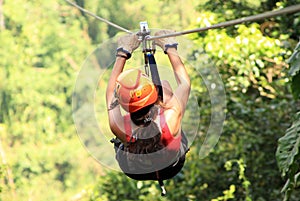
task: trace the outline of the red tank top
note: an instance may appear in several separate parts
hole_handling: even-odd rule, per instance
[[[177,136],[179,137],[174,138],[170,131],[164,116],[164,111],[162,108],[160,111],[160,118],[161,136],[161,141],[165,147],[169,150],[172,150],[177,151],[180,149],[181,141],[181,135]],[[128,114],[124,116],[124,124],[126,135],[126,141],[129,142],[134,142],[135,140],[132,136],[132,130],[131,125],[130,114]]]

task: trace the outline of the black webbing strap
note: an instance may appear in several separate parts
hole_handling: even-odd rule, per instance
[[[157,66],[154,55],[152,54],[147,54],[148,60],[150,67],[151,74],[152,80],[152,81],[156,87],[158,91],[158,97],[162,102],[163,100],[163,90],[160,78],[158,71]],[[156,176],[159,184],[161,188],[161,195],[164,196],[166,195],[166,191],[164,185],[163,180],[161,179],[158,171],[156,171]]]
[[[166,191],[164,185],[163,180],[158,180],[159,184],[161,188],[161,196],[166,196]]]
[[[161,188],[161,196],[165,196],[166,195],[166,191],[164,185],[163,180],[160,178],[159,171],[156,171],[156,177],[159,184]]]
[[[147,54],[148,59],[150,67],[151,74],[152,80],[155,86],[157,87],[159,99],[162,101],[163,101],[163,90],[161,82],[158,71],[156,62],[153,54]]]

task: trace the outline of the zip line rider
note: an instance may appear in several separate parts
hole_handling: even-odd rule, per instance
[[[177,43],[174,37],[167,38],[155,39],[155,44],[161,47],[165,54],[167,54],[173,70],[177,84],[177,87],[173,92],[167,80],[161,82],[163,90],[163,102],[158,95],[158,89],[149,77],[140,70],[134,69],[123,71],[126,60],[130,58],[133,51],[139,47],[140,43],[136,34],[130,34],[119,38],[115,63],[110,76],[106,93],[106,102],[108,109],[109,125],[111,130],[116,137],[113,141],[115,145],[116,157],[120,167],[125,174],[131,178],[138,180],[156,180],[160,181],[171,178],[177,174],[184,165],[185,155],[188,149],[187,140],[181,128],[182,120],[188,100],[190,89],[190,79],[177,51]],[[156,36],[168,34],[174,32],[166,30],[155,32]],[[128,114],[122,115],[120,105]]]

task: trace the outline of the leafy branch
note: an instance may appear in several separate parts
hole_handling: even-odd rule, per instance
[[[276,153],[276,157],[279,169],[283,178],[287,178],[286,183],[282,189],[282,193],[285,193],[284,200],[289,200],[289,199],[293,190],[298,186],[297,182],[300,175],[300,167],[299,163],[300,157],[299,151],[300,145],[300,112],[297,111],[296,118],[291,127],[287,129],[285,135],[278,140],[278,145]],[[299,87],[300,83],[300,41],[296,47],[293,54],[288,61],[291,67],[289,73],[292,77],[291,87],[293,95],[295,99],[299,99],[300,95],[300,91]]]

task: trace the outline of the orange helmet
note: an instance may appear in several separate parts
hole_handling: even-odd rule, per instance
[[[158,95],[156,88],[150,78],[140,70],[136,69],[131,69],[123,72],[118,76],[115,91],[118,98],[120,104],[125,111],[132,113],[137,111],[140,109],[150,105],[157,101]]]

